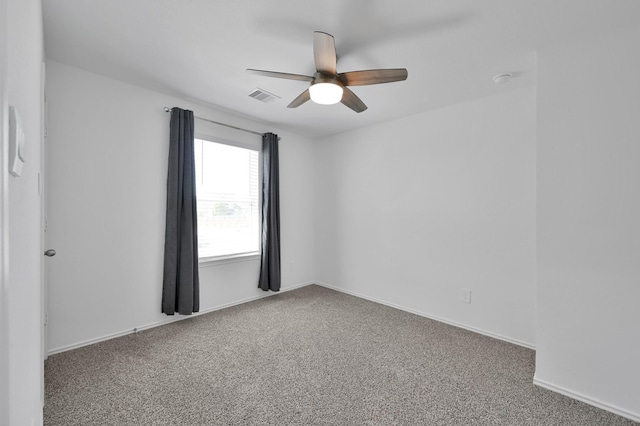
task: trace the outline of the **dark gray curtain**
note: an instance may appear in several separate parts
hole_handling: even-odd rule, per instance
[[[167,187],[167,197],[162,305],[162,312],[172,316],[176,311],[180,314],[187,315],[199,311],[199,286],[196,195],[195,190],[194,145],[194,112],[174,107],[171,111]]]
[[[262,240],[261,267],[258,287],[265,291],[279,291],[281,279],[280,254],[280,224],[279,201],[279,173],[278,136],[272,133],[265,133],[262,139],[263,173],[262,196]]]

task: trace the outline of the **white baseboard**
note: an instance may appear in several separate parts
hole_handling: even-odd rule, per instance
[[[535,350],[535,345],[530,343],[491,332],[471,326],[420,311],[371,297],[355,292],[347,290],[324,283],[316,281],[315,284],[334,290],[357,297],[397,309],[434,320],[440,322],[487,336],[530,349]]]
[[[610,412],[637,422],[640,422],[640,414],[631,412],[622,408],[601,401],[567,389],[561,386],[556,385],[541,379],[534,375],[533,383],[538,386],[556,392],[585,403]]]
[[[300,288],[313,284],[315,282],[307,282],[299,284],[281,288],[279,292],[268,292],[247,298],[238,300],[232,302],[203,309],[199,312],[191,315],[177,315],[158,321],[138,326],[134,328],[112,333],[98,337],[51,349],[47,351],[48,356],[101,342],[146,330],[178,321],[202,315],[219,310],[257,300]]]

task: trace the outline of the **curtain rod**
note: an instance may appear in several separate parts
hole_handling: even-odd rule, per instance
[[[194,115],[194,118],[197,119],[219,125],[223,126],[250,133],[260,136],[263,136],[263,133],[260,133],[252,130],[246,129],[239,127],[216,121],[200,117]],[[171,112],[172,108],[164,107],[165,112]],[[278,140],[280,140],[280,137],[278,137]]]

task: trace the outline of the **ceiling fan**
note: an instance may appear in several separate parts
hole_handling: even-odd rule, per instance
[[[337,60],[334,36],[317,30],[314,34],[314,42],[313,47],[316,72],[313,76],[286,73],[253,69],[246,69],[247,72],[257,75],[310,82],[310,87],[293,100],[287,107],[296,108],[311,99],[316,103],[328,105],[340,102],[358,113],[367,109],[367,105],[346,86],[360,86],[378,84],[406,80],[408,74],[405,68],[364,70],[341,73],[337,73]]]

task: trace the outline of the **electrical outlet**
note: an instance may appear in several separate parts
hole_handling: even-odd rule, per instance
[[[465,303],[470,304],[471,302],[471,290],[463,288],[461,289],[462,293],[462,302]]]

